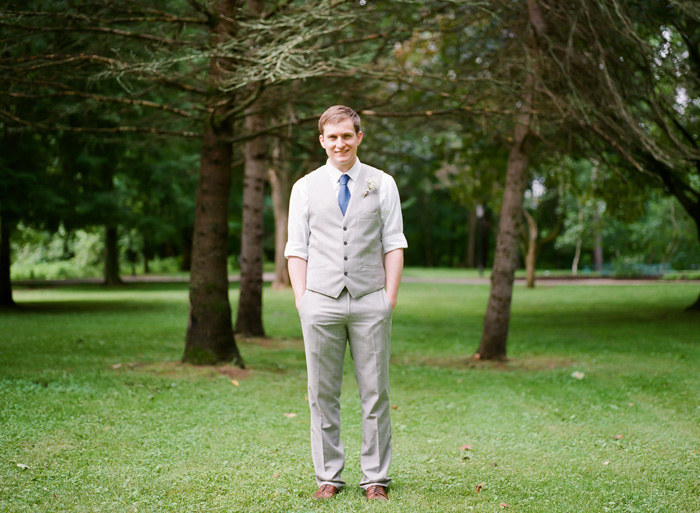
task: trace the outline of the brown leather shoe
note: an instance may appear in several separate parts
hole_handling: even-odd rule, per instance
[[[387,488],[383,486],[379,485],[373,485],[368,487],[366,491],[366,498],[369,500],[384,500],[384,501],[388,500]]]
[[[321,486],[313,496],[313,498],[318,499],[328,499],[334,496],[339,493],[339,489],[334,486],[329,484],[326,484]]]

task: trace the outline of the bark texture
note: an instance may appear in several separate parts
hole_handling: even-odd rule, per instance
[[[243,368],[243,361],[239,353],[234,336],[228,292],[227,262],[228,244],[228,208],[231,180],[232,146],[230,142],[233,134],[232,121],[225,115],[229,105],[219,103],[204,122],[201,152],[201,168],[196,197],[192,255],[192,268],[190,276],[190,307],[183,361],[196,364],[210,364],[233,360]],[[232,34],[235,2],[230,0],[220,0],[214,5],[219,15],[212,29],[213,45],[227,40]],[[209,71],[212,87],[217,87],[226,63],[216,58],[212,58]]]
[[[236,325],[236,332],[246,336],[265,336],[262,318],[263,258],[263,213],[265,186],[266,144],[263,136],[245,142],[244,159],[245,157],[244,174],[243,205],[241,247],[241,277],[239,302]],[[254,133],[262,130],[265,125],[263,116],[259,112],[259,107],[255,106],[246,111],[246,133]],[[247,5],[252,15],[259,15],[263,10],[263,2],[259,0],[248,0]],[[250,84],[248,88],[251,94],[256,90],[257,84]]]
[[[480,359],[503,360],[506,356],[506,344],[508,335],[514,276],[517,260],[519,235],[520,235],[524,191],[526,186],[529,160],[528,140],[529,136],[529,113],[518,116],[519,122],[514,131],[514,141],[509,153],[506,182],[500,218],[497,242],[492,272],[490,293],[480,345],[477,354]],[[524,95],[523,109],[529,112],[531,103],[531,92]]]
[[[118,234],[118,228],[115,226],[106,226],[104,232],[105,236],[104,265],[104,285],[117,285],[122,283],[119,270],[119,257]]]
[[[0,214],[0,307],[11,307],[15,306],[13,298],[11,280],[11,251],[10,240],[12,228],[10,223],[6,216]]]
[[[241,272],[240,295],[236,326],[236,332],[248,336],[265,336],[262,319],[263,257],[263,212],[266,168],[265,153],[266,144],[264,137],[258,137],[245,143],[245,165],[241,246]],[[250,133],[264,129],[264,120],[260,114],[249,114],[246,119],[246,130]]]
[[[532,121],[534,78],[534,70],[531,69],[524,79],[520,113],[517,118],[507,164],[507,174],[499,225],[498,235],[491,280],[491,287],[480,345],[474,358],[501,360],[506,359],[506,348],[509,326],[514,277],[518,254],[518,243],[520,234],[524,193],[527,182],[529,155],[530,125]],[[542,41],[545,36],[545,23],[537,0],[528,0],[528,15],[533,33],[530,42],[531,49],[537,54],[537,40]]]

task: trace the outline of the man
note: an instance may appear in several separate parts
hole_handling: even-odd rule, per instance
[[[290,200],[288,242],[285,249],[291,281],[302,326],[307,364],[312,456],[319,488],[314,497],[321,500],[333,497],[345,484],[341,477],[344,464],[344,451],[340,436],[340,396],[346,343],[350,348],[361,400],[362,420],[361,464],[363,477],[360,483],[368,499],[387,500],[391,446],[389,387],[389,370],[391,319],[396,302],[403,266],[403,250],[406,246],[398,190],[392,177],[359,161],[356,152],[363,138],[358,114],[347,106],[332,106],[319,119],[320,142],[328,157],[327,164],[301,178],[293,187]]]

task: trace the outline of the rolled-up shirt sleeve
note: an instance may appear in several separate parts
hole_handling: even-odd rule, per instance
[[[407,248],[408,244],[403,232],[403,223],[400,199],[398,188],[392,176],[388,174],[384,173],[381,184],[380,191],[380,207],[382,219],[382,242],[383,252],[387,253],[396,249]]]
[[[309,229],[308,206],[308,193],[305,176],[296,182],[293,187],[290,198],[288,225],[288,239],[284,253],[285,258],[294,257],[298,257],[308,261]]]

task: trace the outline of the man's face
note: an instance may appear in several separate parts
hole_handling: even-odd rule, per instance
[[[336,124],[326,124],[323,129],[323,134],[319,136],[321,146],[325,149],[331,164],[342,172],[346,172],[355,164],[357,151],[363,137],[362,130],[356,133],[351,119],[348,118]]]

